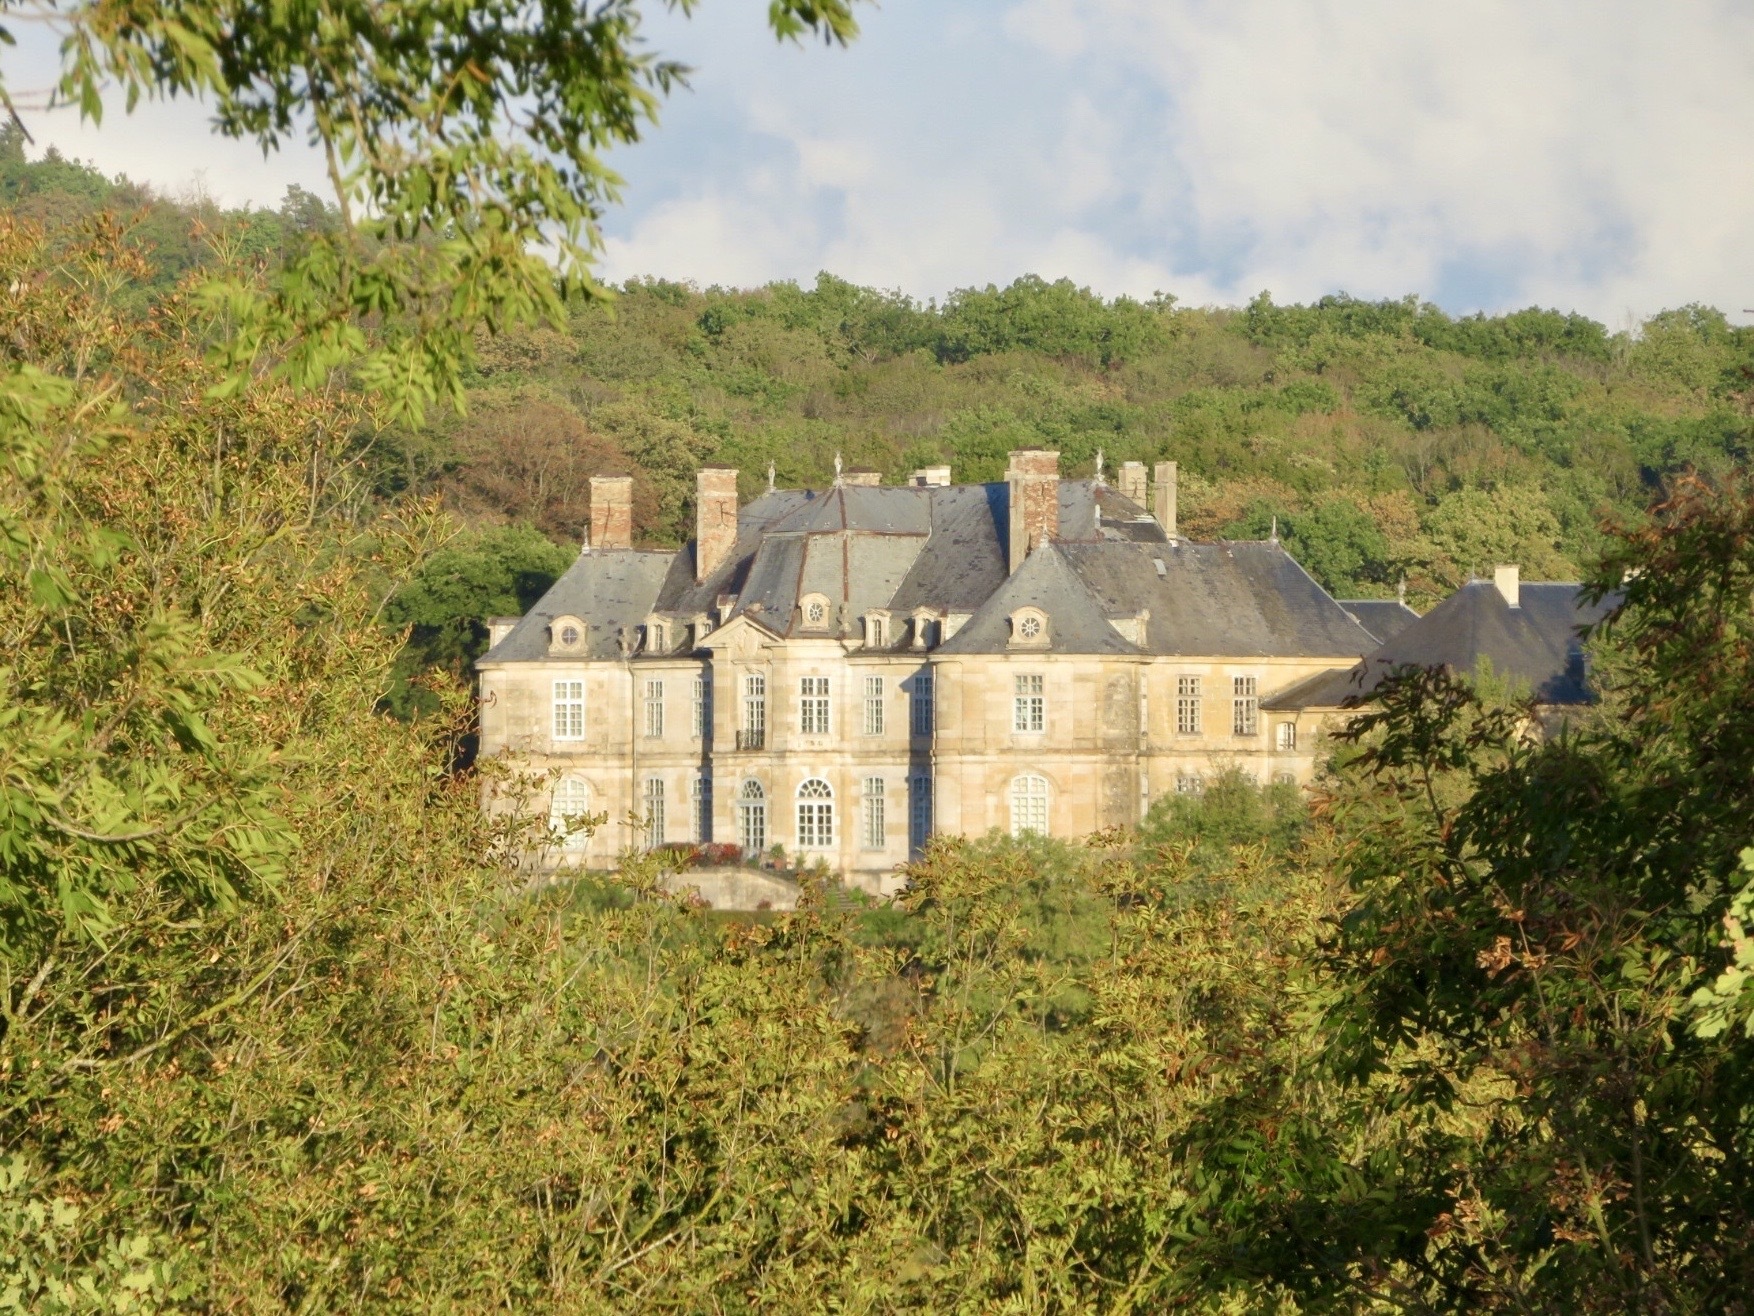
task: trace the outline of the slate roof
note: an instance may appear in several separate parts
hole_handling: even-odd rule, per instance
[[[1525,583],[1520,586],[1518,607],[1512,608],[1493,582],[1472,582],[1394,636],[1350,670],[1315,677],[1263,703],[1263,707],[1283,709],[1340,707],[1348,698],[1360,698],[1375,690],[1394,668],[1406,665],[1443,667],[1456,674],[1470,675],[1486,661],[1495,675],[1526,687],[1539,703],[1559,705],[1592,703],[1579,631],[1604,617],[1618,602],[1613,596],[1594,605],[1582,604],[1580,585],[1568,583]]]
[[[1357,658],[1375,647],[1375,638],[1315,583],[1277,543],[1194,544],[1168,538],[1145,510],[1103,483],[1061,480],[1059,539],[1032,554],[1014,576],[1008,573],[1008,489],[1004,483],[939,486],[838,486],[826,491],[772,490],[739,509],[736,545],[707,581],[695,582],[695,545],[668,554],[618,550],[583,554],[482,663],[547,659],[547,625],[560,614],[582,617],[589,623],[585,653],[594,659],[619,657],[618,632],[639,627],[654,613],[685,621],[705,613],[714,624],[744,614],[781,636],[802,631],[800,599],[814,593],[830,600],[830,635],[859,635],[863,613],[881,608],[892,612],[891,644],[909,644],[905,619],[916,608],[971,616],[943,649],[949,652],[1003,651],[1010,646],[1010,612],[1030,602],[1050,615],[1051,652]],[[1150,612],[1142,644],[1124,637],[1110,621],[1135,618]],[[671,628],[674,646],[691,644],[686,625]]]
[[[1418,621],[1420,614],[1399,600],[1359,599],[1351,600],[1343,599],[1338,601],[1341,607],[1356,619],[1379,643],[1388,641],[1413,622]]]

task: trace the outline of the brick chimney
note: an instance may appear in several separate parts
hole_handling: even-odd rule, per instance
[[[1009,570],[1015,573],[1029,553],[1042,542],[1058,536],[1058,517],[1059,452],[1038,450],[1018,450],[1010,453],[1006,477],[1009,488]]]
[[[738,510],[737,493],[737,469],[706,466],[697,472],[696,543],[697,582],[704,582],[729,556],[736,542]]]
[[[589,479],[589,520],[588,544],[592,552],[631,548],[633,483],[631,475],[595,475]]]
[[[1494,584],[1510,608],[1520,608],[1520,567],[1516,564],[1496,566],[1494,574]]]
[[[1142,509],[1148,508],[1147,471],[1144,462],[1122,462],[1119,474],[1118,489],[1121,495],[1135,503]]]
[[[1177,538],[1177,462],[1157,462],[1155,468],[1155,484],[1153,492],[1153,514],[1168,538]]]

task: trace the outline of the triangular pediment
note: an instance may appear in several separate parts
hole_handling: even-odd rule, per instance
[[[756,621],[746,614],[737,614],[724,625],[710,632],[701,642],[701,647],[714,651],[746,652],[770,646],[781,638],[778,634]]]

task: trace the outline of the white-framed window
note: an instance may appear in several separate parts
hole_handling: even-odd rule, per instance
[[[1010,796],[1011,833],[1014,837],[1029,833],[1048,834],[1049,785],[1046,779],[1034,773],[1021,775],[1013,779]]]
[[[861,799],[861,842],[864,849],[884,849],[887,845],[886,812],[886,783],[882,776],[864,778]]]
[[[664,652],[669,650],[669,630],[668,623],[654,620],[646,625],[647,652]]]
[[[888,626],[886,617],[872,615],[866,617],[866,644],[871,647],[886,647],[888,643]]]
[[[1199,775],[1178,775],[1176,779],[1175,788],[1177,794],[1195,796],[1203,794],[1205,786],[1204,778]]]
[[[867,676],[864,681],[863,728],[865,736],[882,736],[885,732],[885,704],[884,679],[880,676]]]
[[[1283,786],[1296,786],[1296,777],[1294,773],[1288,772],[1277,772],[1273,774],[1273,784]]]
[[[934,694],[932,673],[922,672],[912,677],[911,722],[912,734],[916,736],[929,736],[933,734],[934,716]]]
[[[803,622],[806,627],[812,629],[826,628],[829,623],[830,606],[826,597],[819,595],[806,595],[801,601],[800,605]]]
[[[922,774],[911,776],[909,783],[909,839],[910,849],[917,851],[924,848],[931,835],[932,817],[931,778]]]
[[[588,782],[581,778],[568,775],[560,778],[555,784],[551,800],[550,826],[562,838],[561,845],[563,850],[575,853],[584,849],[590,838],[590,830],[582,825],[585,817],[591,812],[592,792]]]
[[[1294,751],[1297,747],[1297,728],[1295,722],[1281,722],[1276,725],[1275,732],[1275,746],[1278,751]]]
[[[1045,708],[1044,677],[1039,674],[1019,674],[1014,679],[1014,709],[1013,726],[1014,732],[1042,732],[1045,727]]]
[[[712,786],[710,777],[703,773],[694,778],[691,788],[691,811],[696,823],[696,841],[703,845],[712,841]]]
[[[665,718],[664,681],[660,679],[646,679],[644,686],[644,734],[647,739],[660,739],[664,736]]]
[[[554,680],[552,688],[553,740],[579,740],[585,737],[584,681],[575,679]]]
[[[822,676],[807,676],[800,679],[800,729],[803,734],[829,735],[829,678]]]
[[[1201,677],[1184,675],[1177,678],[1176,731],[1182,735],[1199,735],[1202,728],[1202,710]]]
[[[748,779],[743,782],[738,793],[737,812],[739,844],[746,856],[760,856],[767,849],[767,806],[764,791],[759,781]]]
[[[1256,676],[1235,676],[1232,681],[1233,687],[1233,735],[1253,737],[1258,732],[1258,681]]]
[[[664,843],[666,832],[666,808],[665,785],[662,778],[652,777],[645,780],[643,798],[645,821],[645,835],[648,848],[654,848]]]
[[[819,778],[811,778],[801,783],[797,793],[797,843],[800,848],[826,849],[832,846],[834,841],[834,809],[832,789],[827,782]]]
[[[708,675],[704,672],[694,676],[692,690],[692,734],[695,739],[706,738],[710,724],[711,687]]]
[[[762,673],[747,673],[744,678],[743,713],[743,731],[758,737],[765,734],[766,682]]]

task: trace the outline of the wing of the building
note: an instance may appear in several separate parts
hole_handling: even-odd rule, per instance
[[[607,826],[560,840],[550,860],[608,865],[625,846],[704,840],[827,863],[875,891],[894,889],[897,869],[933,832],[1042,831],[1071,836],[1135,823],[1159,794],[1195,789],[1231,765],[1262,779],[1307,780],[1315,747],[1296,716],[1274,717],[1272,697],[1355,667],[1379,640],[1275,543],[1192,543],[1175,533],[1174,464],[1123,466],[1118,481],[1059,479],[1057,453],[1017,452],[1003,482],[955,486],[940,467],[898,487],[853,474],[825,491],[771,489],[740,504],[734,471],[700,472],[695,540],[674,553],[633,550],[626,478],[593,480],[590,546],[527,616],[497,630],[480,668],[482,753],[503,756],[533,781],[516,807],[550,809],[560,837],[584,814],[608,814]],[[499,786],[490,807],[514,807]]]

